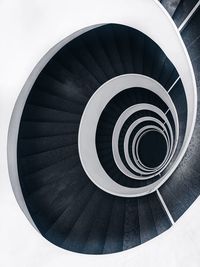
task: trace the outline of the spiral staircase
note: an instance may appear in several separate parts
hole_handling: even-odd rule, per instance
[[[24,202],[33,225],[47,240],[60,247],[75,252],[89,254],[105,254],[118,252],[135,247],[159,235],[171,227],[191,205],[200,194],[198,143],[199,112],[197,108],[197,119],[193,132],[193,125],[196,118],[195,103],[195,86],[188,91],[177,67],[156,42],[146,34],[132,27],[116,23],[109,23],[94,26],[78,34],[59,49],[50,59],[35,79],[32,85],[28,84],[30,90],[25,99],[19,117],[19,127],[17,135],[17,152],[16,157],[18,178]],[[199,84],[199,56],[200,48],[199,39],[200,1],[174,0],[162,0],[161,2],[176,24],[189,54],[193,69],[190,75],[194,72],[198,90]],[[10,131],[14,131],[11,121]]]

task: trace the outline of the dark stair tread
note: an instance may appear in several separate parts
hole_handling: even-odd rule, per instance
[[[110,219],[106,234],[104,246],[103,251],[104,254],[109,253],[118,252],[122,250],[123,248],[123,241],[124,225],[125,205],[125,199],[121,198],[115,198],[113,206],[112,211],[110,215]]]
[[[46,233],[53,223],[54,224],[66,209],[68,207],[74,203],[74,200],[77,196],[82,191],[89,181],[83,177],[79,177],[79,179],[74,175],[69,173],[70,179],[64,175],[62,179],[60,177],[58,184],[55,189],[55,182],[50,185],[46,186],[36,192],[28,198],[28,206],[30,207],[31,213],[34,219],[37,223],[38,228],[42,233]],[[45,195],[45,200],[43,199]]]
[[[79,157],[75,156],[77,157],[72,157],[71,161],[68,160],[70,159],[65,159],[57,162],[47,167],[35,172],[25,176],[25,174],[23,181],[21,181],[23,185],[25,188],[26,194],[27,196],[41,188],[55,181],[55,180],[59,182],[59,179],[65,176],[68,177],[68,173],[72,171],[73,169],[73,174],[76,170],[80,175],[81,171],[83,174],[83,169],[80,163]]]
[[[92,224],[86,241],[83,250],[83,252],[89,254],[101,254],[103,251],[104,244],[106,236],[107,230],[113,205],[113,202],[115,197],[111,195],[107,194],[102,191],[103,196],[104,194],[102,201],[101,199],[101,204],[99,208],[98,207],[98,212],[95,216]]]
[[[91,96],[91,89],[87,84],[82,81],[78,75],[76,75],[68,70],[62,65],[57,61],[55,59],[54,61],[49,63],[44,69],[43,72],[49,76],[50,76],[56,80],[64,84],[69,82],[74,85],[77,93],[88,98]]]
[[[157,236],[157,232],[153,216],[151,210],[149,202],[149,196],[144,196],[139,198],[138,199],[138,212],[140,231],[140,237],[141,243],[143,243]]]
[[[105,73],[104,72],[103,68],[101,68],[96,60],[96,59],[90,51],[87,45],[86,46],[86,42],[83,41],[82,38],[79,38],[76,43],[75,45],[71,46],[71,48],[70,48],[73,52],[73,54],[77,54],[76,55],[84,66],[88,69],[87,70],[91,72],[92,74],[100,84],[102,84],[107,81],[107,77]]]
[[[89,91],[89,92],[93,92],[100,86],[100,82],[96,79],[87,67],[81,63],[79,59],[75,56],[69,48],[66,48],[64,52],[64,57],[59,54],[57,55],[57,59],[60,64],[64,66],[64,67],[75,75],[79,77],[79,79],[83,81],[86,85]],[[68,58],[68,60],[67,61],[63,58]]]
[[[52,94],[50,93],[52,92],[46,92],[38,89],[36,90],[32,90],[27,101],[28,104],[45,107],[47,108],[54,109],[59,111],[63,111],[68,113],[77,114],[82,114],[83,111],[86,104],[85,102],[82,103],[74,102],[70,100],[65,99]]]
[[[81,117],[81,114],[74,114],[69,112],[56,110],[49,107],[45,107],[37,105],[27,104],[25,108],[25,112],[23,118],[24,121],[33,121],[52,122],[75,122],[79,122]]]
[[[98,32],[98,35],[109,59],[114,70],[116,74],[116,76],[124,73],[123,68],[120,57],[118,49],[116,43],[114,33],[114,28],[112,24],[110,27],[101,27]]]
[[[182,215],[190,206],[200,194],[200,188],[199,173],[193,171],[192,169],[188,170],[189,174],[189,176],[185,173],[187,172],[184,167],[184,173],[181,166],[179,165],[178,169],[174,172],[170,178],[160,189],[160,191],[165,202],[172,216],[175,221],[179,219]]]
[[[22,158],[20,158],[19,166],[20,172],[21,174],[26,175],[30,174],[53,164],[64,159],[72,157],[74,155],[78,154],[78,148],[76,143],[75,145],[73,145],[62,147],[49,151],[36,154]]]
[[[182,0],[178,6],[174,14],[173,19],[175,23],[177,26],[178,27],[180,26],[183,21],[184,21],[198,1],[199,0],[192,0],[186,1],[188,0]]]
[[[162,0],[160,1],[161,3],[168,12],[171,17],[173,17],[173,16],[181,1],[182,0]]]
[[[71,230],[65,238],[65,240],[62,244],[62,247],[73,251],[82,252],[84,248],[84,246],[86,242],[95,217],[98,214],[100,205],[102,200],[103,200],[103,195],[99,189],[96,189],[95,193],[94,193],[90,199],[90,200],[80,213],[78,218],[72,227]],[[98,243],[98,240],[95,241]]]
[[[141,244],[140,235],[140,230],[138,212],[138,198],[128,198],[125,205],[126,205],[124,225],[124,229],[123,246],[123,250],[126,250]]]
[[[40,75],[38,80],[36,84],[38,89],[41,91],[47,92],[52,94],[53,95],[61,98],[64,99],[72,101],[76,103],[86,103],[88,100],[88,98],[82,94],[80,94],[80,90],[75,82],[70,80],[70,76],[68,81],[67,79],[65,82],[66,83],[62,83],[50,76],[44,73]]]
[[[97,28],[96,31],[91,31],[90,38],[88,38],[85,36],[83,36],[83,40],[89,48],[90,52],[98,63],[98,65],[102,68],[106,75],[108,79],[110,79],[116,76],[116,74],[112,66],[106,50],[105,49],[101,39],[98,33],[100,30],[101,32],[101,27],[99,28]]]
[[[26,121],[22,121],[20,127],[19,138],[32,138],[37,137],[35,138],[41,137],[52,136],[65,134],[67,134],[65,135],[74,133],[76,134],[79,128],[79,124],[74,122],[67,123],[55,122],[38,122]]]
[[[154,194],[149,195],[149,200],[151,211],[154,219],[155,227],[156,225],[156,230],[158,234],[159,235],[165,231],[169,228],[171,227],[171,223],[165,210],[156,193],[152,193]]]
[[[78,218],[80,213],[84,208],[90,200],[96,189],[92,183],[89,183],[89,184],[85,186],[81,192],[75,197],[73,203],[68,207],[66,209],[60,216],[51,226],[47,232],[45,233],[45,237],[50,240],[54,243],[60,246],[61,246],[64,241],[66,236],[68,235],[77,219]],[[74,208],[74,207],[74,202],[76,206],[76,208]]]
[[[78,134],[65,134],[61,135],[51,136],[49,137],[47,136],[35,138],[21,139],[18,140],[18,146],[20,150],[20,156],[23,157],[39,153],[45,152],[51,150],[56,149],[62,146],[66,146],[76,144],[78,143]]]

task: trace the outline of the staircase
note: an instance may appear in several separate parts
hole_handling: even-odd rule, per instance
[[[162,175],[166,174],[170,168],[169,157],[173,162],[183,143],[188,115],[187,108],[187,101],[182,82],[175,67],[158,45],[143,33],[127,26],[116,24],[106,24],[88,31],[69,42],[52,58],[41,72],[33,86],[25,104],[20,124],[17,147],[17,158],[19,179],[26,206],[37,228],[44,237],[59,247],[75,252],[87,254],[105,254],[118,252],[135,247],[159,235],[171,227],[196,199],[200,195],[200,190],[198,146],[200,114],[198,109],[197,120],[192,140],[184,157],[178,167],[168,180],[158,189],[148,194],[132,197],[124,197],[106,192],[93,183],[86,171],[81,161],[78,140],[80,125],[84,111],[89,102],[101,86],[119,76],[128,77],[133,74],[146,76],[158,83],[169,95],[176,109],[179,126],[177,131],[174,115],[161,96],[142,87],[128,88],[117,94],[111,99],[103,110],[99,119],[96,131],[96,152],[103,169],[114,182],[124,187],[135,188],[144,188],[158,181]],[[180,32],[190,56],[194,68],[198,89],[199,87],[200,37],[200,1],[192,0],[164,0],[160,2],[172,17]],[[124,171],[119,168],[112,146],[114,130],[121,114],[132,106],[144,104],[148,106],[155,106],[162,112],[157,114],[154,110],[145,108],[134,113],[128,118],[121,129],[118,142],[118,149]],[[131,132],[128,148],[130,159],[134,164],[134,169],[128,164],[124,148],[124,141],[127,131],[136,120],[154,117],[149,129],[149,119],[145,120]],[[132,144],[135,139],[138,145],[134,155]],[[143,128],[148,130],[141,131],[141,135],[134,139],[138,130]],[[166,164],[160,167],[166,155]],[[161,117],[161,113],[166,116],[166,121]],[[161,127],[157,120],[167,127]],[[178,140],[176,145],[176,135],[178,131]],[[128,176],[129,171],[134,177]]]

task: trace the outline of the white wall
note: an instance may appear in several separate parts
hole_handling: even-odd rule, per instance
[[[68,252],[56,247],[47,241],[39,234],[35,231],[21,211],[14,197],[9,179],[7,167],[7,155],[6,146],[8,126],[13,107],[19,93],[31,71],[42,56],[56,43],[68,35],[70,19],[67,15],[69,12],[69,0],[0,0],[0,32],[1,36],[0,45],[0,215],[0,266],[5,267],[45,267],[80,266],[84,267],[101,266],[130,267],[139,266],[194,267],[200,267],[200,198],[193,205],[171,229],[160,236],[134,249],[125,252],[107,256],[86,256]],[[99,16],[113,7],[113,1],[109,0],[97,0],[105,3],[99,11]],[[115,0],[119,9],[125,4],[129,5],[131,0]],[[82,8],[77,4],[76,11],[77,16],[82,13]],[[70,29],[71,33],[75,30],[71,24]],[[84,1],[76,1],[78,3],[84,3]],[[136,2],[142,0],[132,0]]]

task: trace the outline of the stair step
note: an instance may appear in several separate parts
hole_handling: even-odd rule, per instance
[[[106,234],[105,242],[104,244],[103,253],[107,254],[108,253],[118,252],[122,250],[123,248],[123,242],[124,226],[125,206],[125,199],[121,198],[115,198],[113,206],[112,211],[110,215],[110,219]]]

